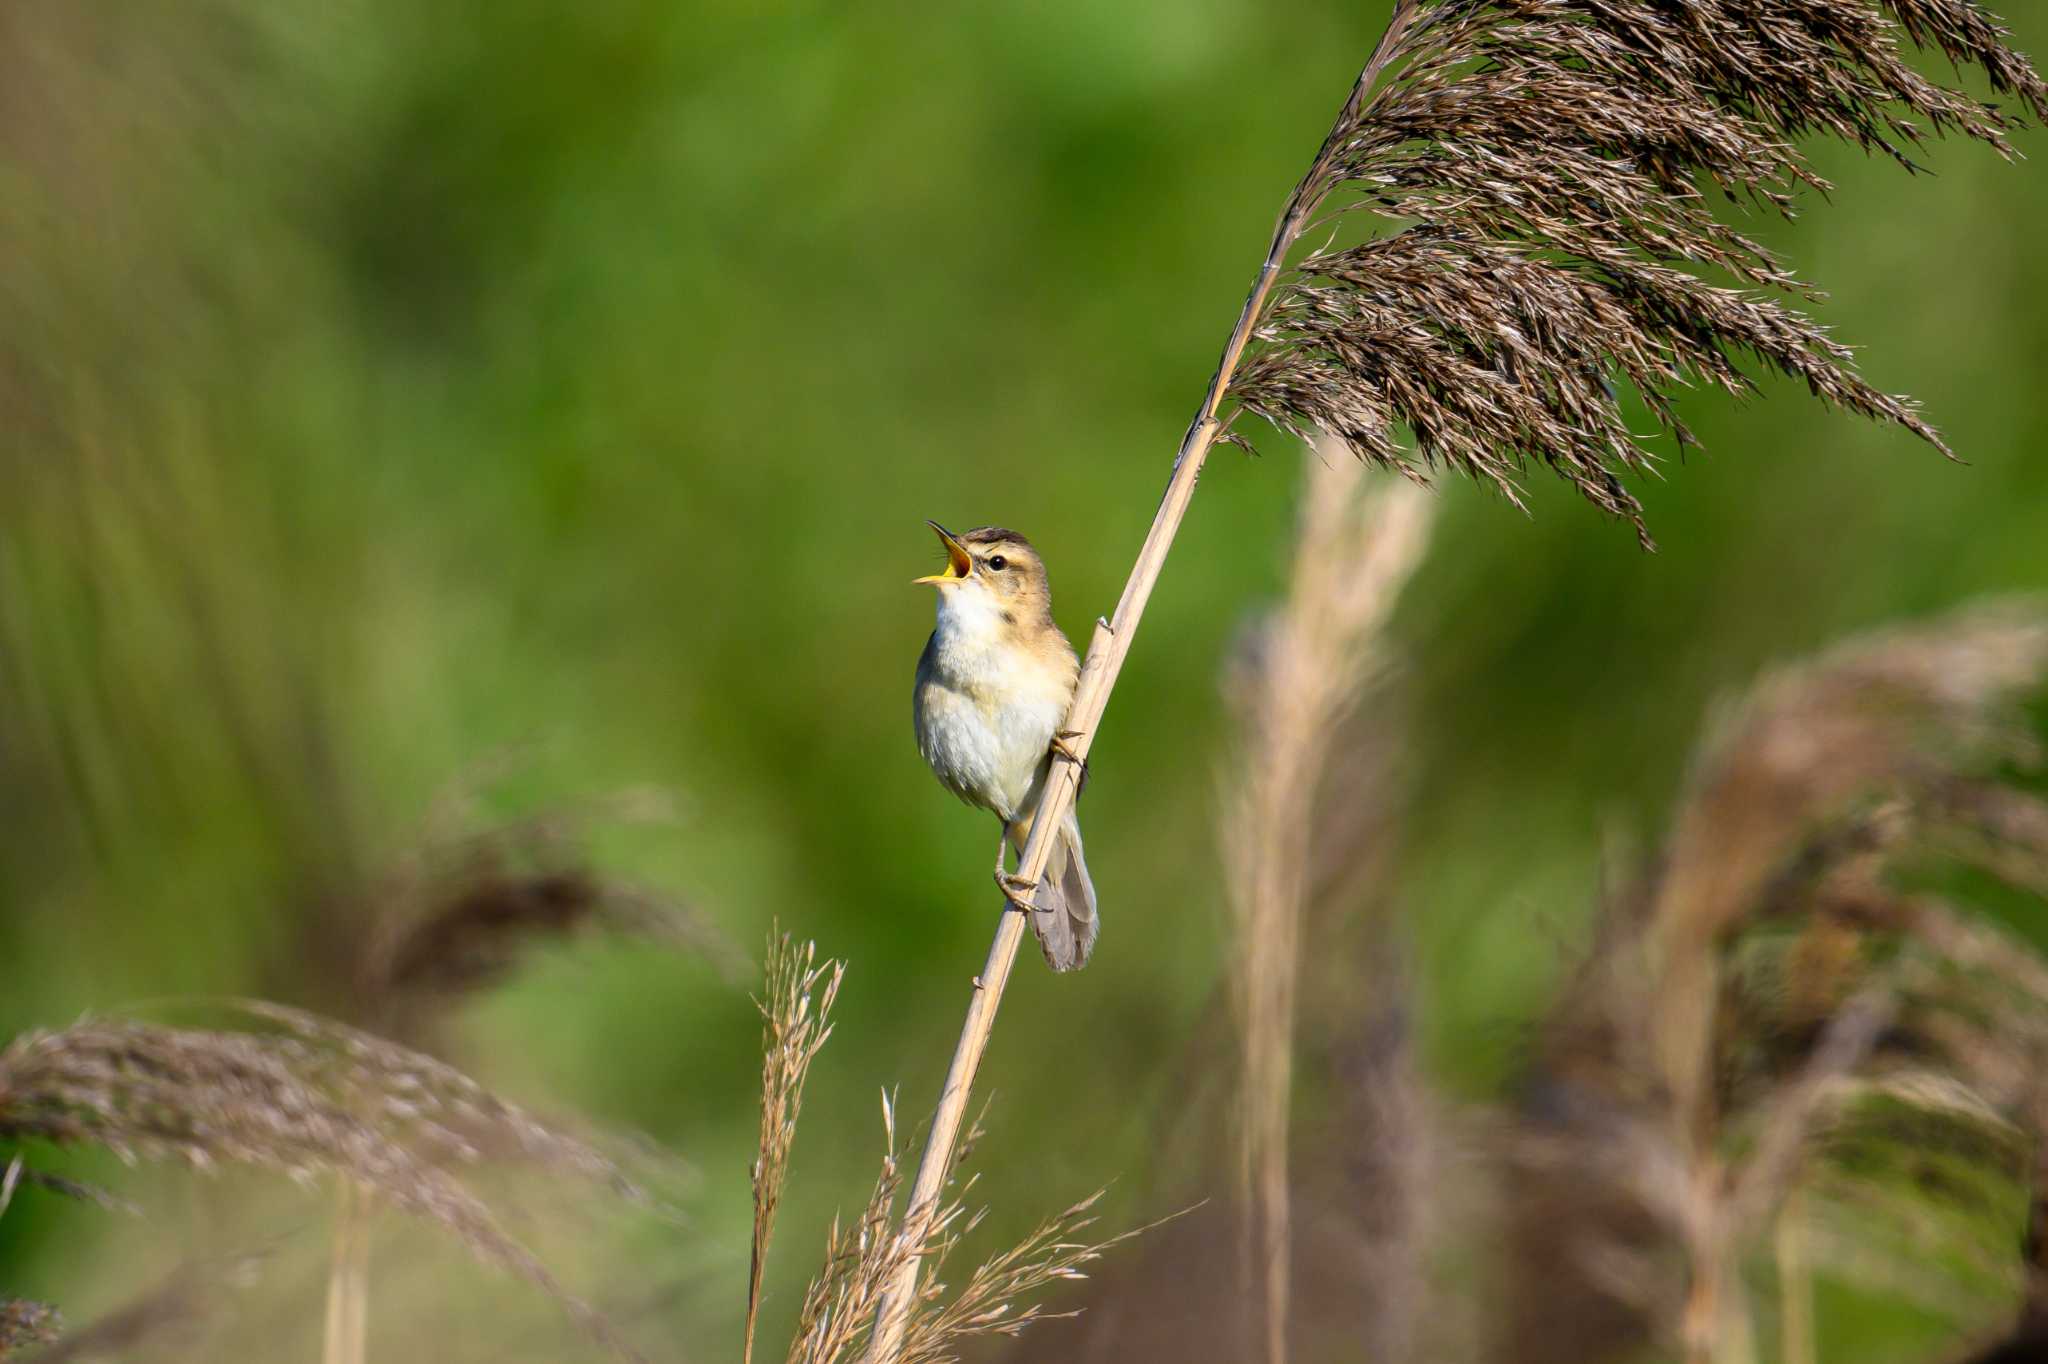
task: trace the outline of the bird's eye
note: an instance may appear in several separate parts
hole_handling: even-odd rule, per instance
[[[1005,557],[999,555],[991,557],[988,561],[988,564],[991,569],[998,571],[1004,570],[1008,565]]]

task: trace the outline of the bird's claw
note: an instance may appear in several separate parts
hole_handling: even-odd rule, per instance
[[[1085,792],[1090,773],[1090,766],[1087,758],[1075,750],[1071,742],[1084,736],[1082,731],[1069,729],[1058,731],[1052,738],[1049,745],[1050,749],[1077,765],[1081,771],[1076,793],[1076,799]]]
[[[994,880],[1003,894],[1009,908],[1021,913],[1044,913],[1049,911],[1035,904],[1031,897],[1038,888],[1039,882],[998,869],[994,875]]]

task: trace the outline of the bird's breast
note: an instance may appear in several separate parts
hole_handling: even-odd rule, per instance
[[[915,695],[914,716],[920,750],[942,783],[966,802],[992,810],[1007,821],[1025,806],[1072,696],[1072,672],[1041,666],[1039,659],[998,648],[966,660],[945,648],[936,634],[920,664]]]

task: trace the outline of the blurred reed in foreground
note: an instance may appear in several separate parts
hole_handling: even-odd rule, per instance
[[[63,1030],[25,1034],[0,1053],[0,1139],[101,1148],[127,1160],[178,1160],[198,1172],[234,1163],[279,1173],[305,1185],[330,1176],[449,1232],[482,1259],[511,1271],[556,1299],[597,1333],[611,1338],[611,1328],[502,1226],[500,1215],[456,1173],[488,1159],[512,1160],[553,1177],[574,1177],[635,1201],[646,1196],[621,1164],[589,1140],[539,1120],[431,1057],[334,1022],[270,1003],[231,1004],[248,1025],[240,1029],[172,1027],[132,1020],[88,1020]],[[46,1178],[17,1159],[12,1173],[66,1191],[75,1186]]]
[[[1228,686],[1240,718],[1240,743],[1222,775],[1224,810],[1221,826],[1232,926],[1228,979],[1240,1034],[1243,1094],[1239,1107],[1239,1197],[1248,1218],[1245,1255],[1263,1282],[1266,1358],[1284,1360],[1291,1263],[1289,1141],[1302,942],[1318,880],[1315,861],[1334,851],[1318,837],[1318,812],[1327,808],[1331,773],[1357,755],[1347,752],[1340,733],[1354,708],[1367,704],[1383,660],[1377,636],[1427,545],[1431,511],[1428,493],[1404,481],[1365,491],[1363,469],[1337,441],[1325,441],[1309,449],[1288,598],[1252,630]]]
[[[2038,792],[2041,742],[2020,703],[2041,697],[2048,670],[2048,606],[2022,601],[1970,610],[1931,626],[1879,635],[1767,679],[1706,745],[1665,849],[1610,906],[1597,948],[1558,1006],[1539,1046],[1521,1138],[1518,1263],[1533,1275],[1504,1326],[1501,1357],[1528,1358],[1531,1338],[1550,1340],[1543,1358],[1606,1357],[1639,1340],[1674,1339],[1691,1361],[1749,1358],[1754,1329],[1745,1270],[1787,1218],[1797,1262],[1781,1275],[1779,1311],[1788,1332],[1811,1321],[1809,1274],[1906,1294],[1966,1322],[2032,1277],[2013,1252],[2037,1179],[2048,1057],[2048,963],[1998,923],[2004,912],[2039,913],[2048,884],[2048,809]],[[1559,1319],[1560,1304],[1598,1332],[1574,1342],[1532,1328]],[[1811,1340],[1788,1339],[1781,1355],[1815,1358]]]

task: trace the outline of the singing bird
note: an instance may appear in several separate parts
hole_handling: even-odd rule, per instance
[[[1088,961],[1098,930],[1097,904],[1074,812],[1064,815],[1043,880],[1034,886],[1005,872],[1005,845],[1023,853],[1055,748],[1065,748],[1061,728],[1075,692],[1079,668],[1075,651],[1053,620],[1048,578],[1043,562],[1024,536],[1000,527],[983,527],[956,536],[931,521],[949,559],[944,572],[914,580],[937,587],[936,626],[917,664],[913,721],[920,751],[942,784],[965,803],[993,812],[1003,824],[994,875],[1013,906],[1027,913],[1049,964],[1057,971],[1077,970]]]

